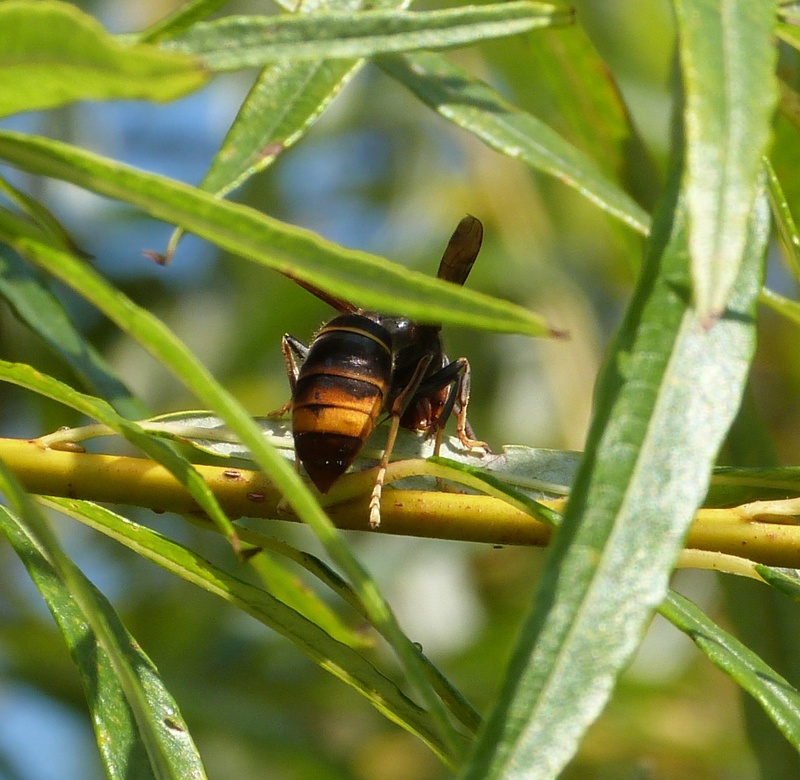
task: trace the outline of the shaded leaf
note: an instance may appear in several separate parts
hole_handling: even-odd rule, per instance
[[[197,22],[208,17],[220,8],[227,4],[231,0],[186,0],[171,13],[137,36],[141,42],[154,42],[177,35]]]
[[[267,168],[283,153],[299,141],[328,105],[360,68],[360,62],[341,61],[297,62],[291,61],[274,63],[263,70],[249,92],[199,188],[223,198],[257,173]],[[163,258],[165,262],[171,258],[184,231],[179,229],[173,233]]]
[[[203,509],[234,546],[236,542],[233,527],[208,486],[192,465],[166,443],[146,434],[137,424],[118,415],[104,400],[81,393],[51,377],[41,373],[27,365],[0,360],[0,380],[12,383],[43,395],[73,408],[103,423],[114,430],[166,468],[194,497],[199,507]]]
[[[412,701],[358,652],[331,637],[322,629],[266,591],[221,570],[189,549],[145,527],[132,522],[98,505],[70,499],[46,499],[45,503],[114,539],[145,558],[244,611],[265,625],[291,640],[294,645],[323,668],[361,693],[380,711],[394,722],[420,737],[436,752],[443,756],[443,749],[428,714]]]
[[[296,472],[265,439],[244,408],[214,378],[208,370],[164,324],[148,311],[139,307],[87,265],[78,262],[70,255],[53,247],[23,224],[3,224],[0,211],[0,233],[26,256],[65,282],[109,316],[118,326],[141,343],[221,417],[250,449],[257,462],[299,517],[311,527],[333,560],[350,580],[373,625],[390,644],[401,661],[412,683],[421,694],[438,729],[441,742],[451,762],[455,762],[463,751],[463,742],[451,722],[446,709],[428,680],[426,668],[415,645],[402,632],[395,616],[372,579],[344,542],[336,528]]]
[[[0,176],[0,191],[22,210],[60,246],[84,258],[89,259],[87,253],[80,249],[72,237],[51,211],[40,202],[14,186],[4,178]]]
[[[80,670],[94,722],[98,744],[108,776],[122,780],[135,776],[152,776],[161,780],[200,780],[206,776],[196,749],[176,703],[160,679],[154,666],[124,627],[112,607],[58,547],[39,511],[0,463],[0,488],[14,511],[0,505],[0,527],[25,565],[61,629],[71,653]]]
[[[779,179],[769,160],[764,158],[767,188],[774,220],[779,233],[790,268],[796,280],[800,281],[800,235],[789,204]]]
[[[0,295],[5,299],[19,319],[41,338],[72,367],[88,389],[104,398],[122,415],[135,418],[146,416],[145,407],[130,391],[114,373],[104,359],[74,326],[60,302],[26,265],[4,247],[0,247]]]

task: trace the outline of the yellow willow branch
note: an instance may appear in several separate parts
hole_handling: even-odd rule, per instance
[[[30,493],[146,507],[154,510],[197,516],[199,507],[175,477],[151,460],[126,456],[90,454],[42,448],[36,441],[0,439],[0,457]],[[507,545],[546,546],[553,531],[500,498],[447,492],[386,489],[381,507],[383,533]],[[687,548],[734,556],[769,565],[800,568],[800,526],[775,522],[774,502],[766,502],[763,513],[771,522],[756,521],[752,505],[728,509],[700,509],[687,539]],[[196,465],[228,516],[297,520],[280,508],[280,497],[263,474],[238,468]],[[336,526],[348,530],[368,530],[369,490],[363,495],[326,508]],[[563,509],[564,499],[541,502],[556,510]],[[369,476],[363,472],[352,477],[357,484],[369,482]],[[342,491],[345,495],[350,489],[345,483]]]

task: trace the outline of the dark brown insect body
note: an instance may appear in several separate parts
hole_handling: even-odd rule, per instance
[[[380,492],[398,426],[437,435],[437,448],[442,428],[455,408],[457,412],[457,431],[461,442],[471,448],[486,445],[474,439],[465,417],[469,396],[469,363],[464,357],[450,363],[444,352],[438,325],[422,325],[405,318],[362,311],[301,281],[302,286],[343,312],[321,328],[308,347],[287,333],[282,341],[292,390],[292,426],[297,457],[320,492],[326,492],[357,458],[382,413],[390,415],[391,426],[370,506],[370,523],[375,528],[380,522]],[[445,251],[437,276],[461,285],[465,281],[482,243],[482,225],[477,219],[468,216],[460,222]]]

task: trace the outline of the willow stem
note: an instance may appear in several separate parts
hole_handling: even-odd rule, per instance
[[[126,456],[90,454],[42,448],[36,441],[0,439],[0,457],[30,493],[130,505],[194,516],[202,514],[192,497],[170,473],[151,460]],[[380,533],[477,542],[495,545],[547,546],[553,530],[502,499],[488,496],[448,492],[391,489],[387,486],[382,499]],[[800,529],[790,511],[800,508],[799,503],[761,502],[728,509],[699,509],[686,541],[686,548],[731,556],[767,565],[800,568]],[[279,510],[280,496],[262,473],[243,469],[198,465],[198,470],[230,517],[266,518],[293,521],[297,519]],[[332,520],[341,529],[369,531],[370,471],[364,472],[343,479],[342,494],[349,494],[354,486],[368,486],[357,496],[326,508]],[[564,499],[541,502],[558,511],[564,507]],[[697,566],[710,567],[708,556],[697,558]],[[729,570],[721,558],[713,568]]]

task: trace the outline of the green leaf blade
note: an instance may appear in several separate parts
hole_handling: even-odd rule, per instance
[[[637,646],[650,615],[666,595],[668,576],[696,510],[705,495],[717,450],[737,410],[755,344],[754,309],[760,282],[768,222],[763,198],[754,217],[744,267],[724,317],[709,331],[690,304],[685,206],[677,194],[677,177],[673,177],[669,199],[657,218],[640,285],[620,331],[598,391],[598,411],[591,430],[588,447],[538,589],[533,616],[525,625],[500,700],[464,777],[470,780],[516,777],[521,767],[528,767],[526,778],[554,778],[575,752],[580,737],[602,708],[619,673]]]
[[[671,592],[659,611],[677,627],[688,635],[715,665],[731,677],[760,704],[764,711],[796,750],[800,750],[800,693],[785,679],[765,663],[760,656],[716,625],[696,606],[675,592]],[[776,585],[779,581],[788,582],[779,570],[758,566],[759,573],[767,577],[774,573]],[[793,596],[797,598],[797,580],[795,575],[793,586],[795,590]]]
[[[494,89],[469,74],[443,56],[433,53],[417,53],[412,55],[384,57],[377,61],[380,66],[446,119],[472,133],[490,147],[507,156],[519,159],[532,168],[555,177],[639,233],[646,235],[649,230],[650,217],[635,201],[600,172],[588,156],[566,141],[548,126],[504,100]]]
[[[90,190],[138,206],[155,217],[175,223],[241,256],[297,278],[368,309],[407,316],[422,322],[434,322],[539,336],[552,335],[551,329],[541,318],[524,308],[407,269],[367,253],[341,248],[304,229],[289,226],[247,207],[226,202],[189,186],[115,162],[62,143],[0,130],[0,156],[16,167],[36,173],[66,180]],[[21,240],[18,228],[8,229],[8,241],[13,246]]]
[[[770,137],[770,123],[777,101],[777,86],[774,72],[776,51],[772,36],[775,19],[775,0],[706,0],[702,2],[674,1],[679,31],[679,50],[685,93],[684,121],[687,141],[686,191],[689,214],[689,235],[695,302],[702,316],[715,317],[721,312],[741,265],[748,221],[758,190],[761,161]]]
[[[277,157],[297,142],[358,70],[358,65],[350,62],[287,62],[276,63],[266,68],[259,76],[200,186],[204,190],[223,196],[242,184],[246,179],[270,165]]]
[[[0,527],[25,565],[57,622],[80,670],[95,725],[99,749],[109,777],[115,780],[138,776],[151,776],[160,780],[203,780],[206,776],[202,763],[175,701],[161,680],[154,666],[127,631],[110,604],[62,552],[40,512],[0,463],[0,488],[12,509],[0,505]]]
[[[51,0],[9,0],[0,4],[0,117],[24,111],[51,108],[79,100],[139,99],[158,101],[171,100],[195,90],[204,84],[208,77],[194,58],[147,45],[126,46],[121,44],[94,19],[70,4]]]
[[[277,599],[269,592],[236,577],[215,566],[187,548],[145,527],[132,522],[98,505],[71,499],[48,498],[43,502],[106,535],[185,580],[234,605],[263,624],[291,640],[295,646],[320,666],[365,696],[374,706],[391,720],[416,735],[443,757],[445,753],[429,714],[410,699],[366,658],[347,645],[330,636],[325,630]]]
[[[122,414],[134,418],[148,416],[145,407],[130,391],[114,373],[103,358],[83,337],[74,326],[60,302],[22,262],[4,247],[0,247],[0,297],[4,298],[21,321],[40,337],[68,363],[91,391],[105,398]]]
[[[320,539],[331,557],[349,577],[371,621],[391,644],[416,688],[422,695],[435,721],[451,762],[463,753],[463,742],[450,720],[445,707],[428,680],[425,667],[416,648],[401,631],[394,615],[373,581],[345,544],[311,492],[294,468],[265,440],[260,429],[247,412],[164,324],[148,311],[139,307],[87,265],[79,263],[69,254],[50,246],[32,231],[25,231],[17,225],[8,238],[20,231],[19,241],[12,239],[21,252],[66,282],[105,313],[121,328],[139,341],[177,376],[222,419],[250,450],[259,465],[301,519],[308,523]]]
[[[219,21],[197,24],[178,37],[164,44],[169,49],[199,56],[210,70],[220,71],[262,66],[271,61],[306,59],[317,60],[338,58],[353,59],[403,51],[433,48],[441,49],[467,45],[491,38],[511,35],[550,25],[571,23],[571,10],[525,0],[512,0],[506,3],[410,13],[402,10],[375,9],[358,13],[327,11],[310,14],[269,17],[229,17]]]

